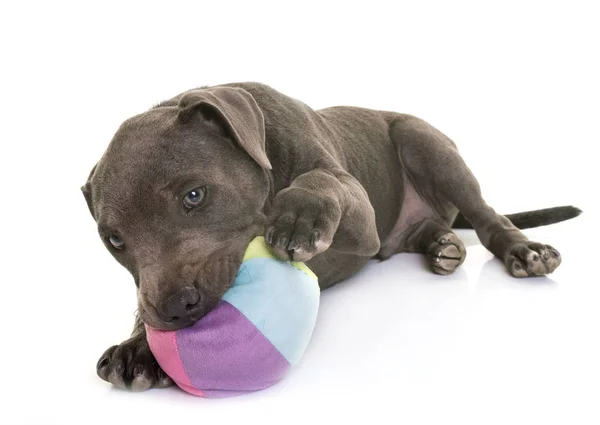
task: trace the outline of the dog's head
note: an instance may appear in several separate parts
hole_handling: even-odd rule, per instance
[[[240,266],[245,249],[252,238],[261,233],[264,222],[263,210],[270,188],[266,170],[271,168],[265,149],[265,135],[263,115],[255,100],[246,90],[221,87],[186,92],[173,102],[167,102],[124,122],[118,130],[106,151],[94,168],[82,189],[101,238],[112,255],[133,275],[137,288],[139,313],[145,323],[160,329],[175,329],[191,325],[214,307],[231,284]]]

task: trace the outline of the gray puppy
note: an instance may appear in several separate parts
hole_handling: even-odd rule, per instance
[[[97,365],[98,376],[119,387],[140,390],[173,384],[153,359],[145,338],[144,323],[160,329],[177,329],[193,324],[214,307],[231,284],[239,268],[247,244],[257,235],[263,235],[275,254],[285,260],[305,261],[318,276],[323,290],[355,273],[374,257],[384,260],[399,252],[422,252],[431,271],[447,276],[465,261],[466,249],[451,227],[473,227],[484,246],[504,263],[509,273],[516,277],[550,274],[562,262],[559,252],[551,246],[530,241],[517,229],[549,224],[574,217],[581,211],[569,206],[505,216],[500,215],[484,202],[477,182],[450,139],[424,121],[410,115],[350,107],[334,107],[317,111],[260,83],[240,83],[190,90],[124,122],[82,189],[104,243],[117,260],[133,275],[137,288],[138,318],[131,338],[105,351]]]

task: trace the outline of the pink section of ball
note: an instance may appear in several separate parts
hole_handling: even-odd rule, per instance
[[[177,385],[185,391],[192,394],[203,397],[204,393],[200,390],[194,387],[191,382],[189,377],[185,371],[183,366],[177,344],[177,338],[176,331],[165,331],[159,330],[146,326],[147,338],[149,345],[158,363],[161,367],[173,380]]]

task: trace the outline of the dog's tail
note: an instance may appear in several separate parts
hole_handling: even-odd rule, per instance
[[[530,211],[513,214],[505,215],[518,229],[525,229],[548,225],[560,222],[574,218],[581,214],[581,210],[573,206],[562,206]],[[460,229],[472,229],[472,226],[463,215],[459,212],[451,228]]]

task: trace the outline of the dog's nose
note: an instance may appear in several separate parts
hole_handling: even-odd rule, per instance
[[[191,313],[200,301],[200,293],[193,287],[189,286],[185,286],[163,300],[158,307],[158,310],[163,319],[168,322],[172,322],[176,324],[187,322]]]

